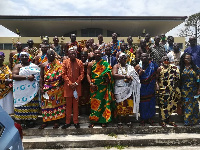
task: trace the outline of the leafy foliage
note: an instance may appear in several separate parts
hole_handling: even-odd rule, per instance
[[[180,30],[179,36],[185,37],[189,36],[192,37],[190,36],[195,36],[197,39],[200,38],[200,12],[195,14],[194,14],[188,17],[185,22],[184,29]]]

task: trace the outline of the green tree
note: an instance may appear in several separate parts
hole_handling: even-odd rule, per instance
[[[200,39],[200,12],[195,14],[194,14],[188,17],[185,22],[184,27],[184,28],[180,30],[179,36],[186,37],[191,36],[189,37],[194,36],[198,39],[199,37]]]

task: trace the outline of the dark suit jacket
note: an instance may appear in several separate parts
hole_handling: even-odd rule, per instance
[[[112,56],[109,57],[111,57],[110,60],[111,58],[110,65],[112,68],[116,63],[117,65],[117,61],[116,57]],[[108,56],[106,55],[101,58],[108,62]]]

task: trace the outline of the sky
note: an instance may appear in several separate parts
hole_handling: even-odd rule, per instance
[[[196,13],[200,12],[200,0],[164,0],[166,1],[160,0],[89,0],[30,0],[0,0],[0,15],[23,15],[46,16],[189,16]],[[4,27],[0,25],[0,37],[16,37],[17,35]],[[174,36],[178,36],[179,31],[185,26],[182,24],[167,33],[166,36],[170,35]]]

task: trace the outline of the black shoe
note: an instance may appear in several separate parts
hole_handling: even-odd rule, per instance
[[[71,126],[71,124],[65,124],[60,128],[65,129]]]
[[[74,125],[76,129],[80,128],[80,127],[79,123],[75,124]]]

